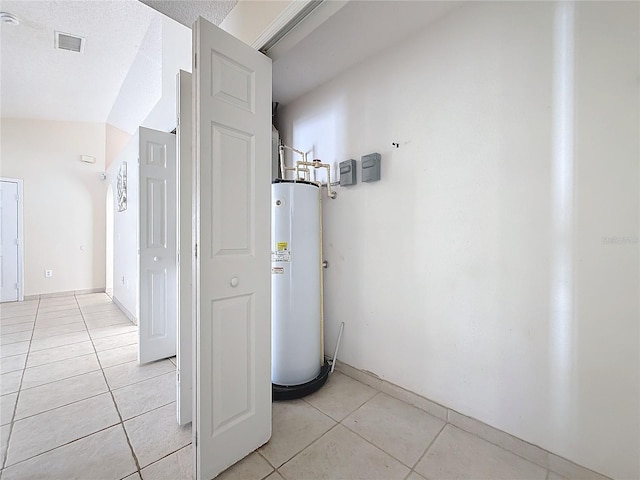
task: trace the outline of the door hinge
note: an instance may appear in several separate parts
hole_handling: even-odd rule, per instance
[[[197,448],[198,444],[198,434],[196,431],[195,438],[195,445]]]
[[[19,240],[17,237],[15,240],[15,245],[19,246],[20,245]]]
[[[195,247],[195,258],[198,258],[198,245],[196,242]]]
[[[197,67],[197,54],[198,53],[194,54],[194,69],[198,68]]]
[[[15,289],[18,290],[19,290],[19,284],[17,283],[15,283]]]
[[[19,195],[16,195],[15,198],[16,201],[19,201],[20,199]]]

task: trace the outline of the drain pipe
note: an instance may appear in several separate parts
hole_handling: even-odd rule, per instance
[[[334,371],[337,359],[338,351],[339,353],[339,348],[344,327],[344,322],[341,322],[339,333],[337,341],[332,362],[332,366],[329,373],[333,373]]]
[[[279,158],[281,177],[284,181],[286,179],[285,177],[286,173],[285,160],[284,149],[284,145],[280,142],[279,149]]]

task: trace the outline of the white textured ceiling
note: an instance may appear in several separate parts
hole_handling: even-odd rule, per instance
[[[158,57],[162,51],[162,34],[157,25],[162,14],[137,0],[1,0],[0,11],[13,13],[20,19],[20,26],[0,24],[0,116],[5,117],[97,122],[106,123],[123,83],[136,59],[135,72],[136,78],[150,80],[158,76]],[[177,0],[156,2],[170,11],[172,7],[184,18],[201,15],[216,23],[220,22],[236,2],[232,1],[218,1]],[[84,37],[86,41],[83,54],[54,48],[54,31],[58,31]],[[135,103],[136,92],[127,92]],[[142,91],[140,96],[144,98],[144,82],[140,82]],[[145,108],[132,105],[132,110]]]
[[[45,1],[3,0],[0,8],[17,16],[21,22],[19,26],[0,25],[1,81],[1,113],[3,117],[33,118],[77,121],[106,122],[109,113],[152,20],[158,13],[135,0],[63,1]],[[54,49],[54,34],[56,30],[86,38],[84,53]]]
[[[199,15],[215,25],[219,25],[236,4],[238,0],[222,0],[214,1],[192,0],[139,0],[143,3],[171,18],[179,23],[191,28],[191,27]]]

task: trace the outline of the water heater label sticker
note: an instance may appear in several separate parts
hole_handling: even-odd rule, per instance
[[[284,267],[272,267],[272,274],[284,274]]]
[[[272,252],[272,256],[271,261],[274,262],[291,262],[291,252],[289,251],[280,251],[276,252]]]
[[[277,242],[277,250],[278,252],[287,251],[288,249],[288,242]]]

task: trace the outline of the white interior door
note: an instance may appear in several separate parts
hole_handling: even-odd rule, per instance
[[[192,127],[192,76],[188,72],[180,71],[177,76],[177,137],[178,211],[178,278],[176,295],[178,302],[178,332],[176,361],[177,365],[176,387],[177,391],[177,420],[180,425],[184,425],[192,421],[193,388],[192,361],[193,350],[192,341],[194,291],[192,287],[193,282],[192,253],[194,249],[193,233],[194,217],[193,186]]]
[[[139,339],[138,362],[142,364],[176,355],[176,326],[177,322],[176,281],[177,268],[176,255],[176,146],[175,135],[140,127],[139,132],[139,290]]]
[[[271,111],[271,60],[200,17],[194,25],[194,123],[195,141],[197,244],[196,273],[196,388],[194,416],[196,479],[210,479],[266,442],[271,437],[270,233]]]
[[[20,220],[20,185],[18,180],[1,180],[0,185],[0,302],[17,301],[22,299],[20,278],[21,262],[20,253],[21,249]]]

